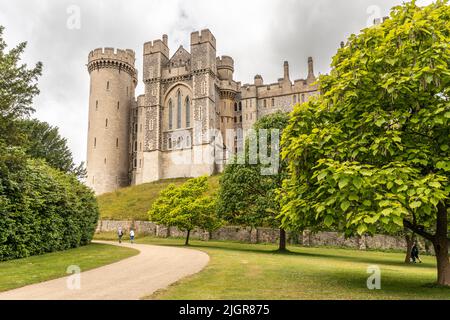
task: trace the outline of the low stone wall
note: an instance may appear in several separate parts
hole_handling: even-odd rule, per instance
[[[369,249],[394,250],[406,250],[406,243],[403,238],[384,235],[367,236],[346,238],[341,234],[336,232],[326,232],[312,233],[307,230],[300,234],[296,233],[287,233],[287,242],[293,244],[299,244],[305,246],[332,246],[345,247],[363,250]],[[252,243],[276,243],[279,238],[279,230],[268,228],[260,228],[254,229],[235,226],[225,226],[211,233],[203,230],[195,230],[191,232],[191,239],[198,239],[206,241],[211,240],[236,241]],[[185,237],[185,233],[174,227],[167,228],[148,221],[124,221],[100,220],[98,224],[96,232],[107,232],[116,231],[120,226],[127,232],[131,227],[139,234],[160,237]],[[420,247],[425,249],[425,245],[421,242]]]

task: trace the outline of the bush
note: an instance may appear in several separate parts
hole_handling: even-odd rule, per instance
[[[49,166],[40,160],[28,160],[21,149],[0,147],[0,260],[16,259],[39,254],[72,248],[87,244],[92,240],[99,214],[95,197],[91,190],[78,181],[74,175],[66,174]]]

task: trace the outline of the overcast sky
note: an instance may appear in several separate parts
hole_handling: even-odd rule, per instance
[[[401,4],[403,0],[228,0],[224,1],[210,0],[85,0],[81,1],[51,0],[0,0],[0,24],[6,28],[5,37],[10,48],[23,41],[29,42],[23,60],[30,65],[42,60],[45,70],[39,82],[41,93],[35,100],[36,117],[60,128],[61,134],[66,137],[77,162],[85,161],[87,132],[89,76],[86,67],[87,57],[90,50],[99,47],[129,48],[136,51],[139,74],[139,84],[137,94],[143,94],[142,76],[142,50],[144,42],[161,38],[162,34],[168,34],[171,54],[181,45],[189,50],[190,32],[208,27],[216,37],[218,55],[231,55],[235,62],[235,80],[250,84],[255,74],[261,74],[266,83],[275,82],[283,75],[283,60],[289,60],[291,80],[306,77],[308,56],[314,57],[316,74],[329,72],[329,64],[341,41],[364,28],[374,17],[387,15],[392,6]],[[421,0],[418,4],[429,4],[432,0]],[[76,16],[78,8],[80,13],[79,25]]]

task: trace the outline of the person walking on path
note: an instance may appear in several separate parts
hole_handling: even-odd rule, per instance
[[[411,256],[413,263],[417,263],[416,260],[418,260],[421,264],[422,262],[419,256],[419,250],[417,245],[417,241],[413,246],[411,252]]]
[[[118,233],[118,239],[120,244],[122,242],[123,232],[122,227],[119,227],[118,230],[117,235]]]
[[[131,229],[130,232],[130,242],[133,243],[134,243],[134,241],[135,233],[133,229]]]

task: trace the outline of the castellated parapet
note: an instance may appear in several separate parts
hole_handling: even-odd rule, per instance
[[[135,68],[135,55],[133,50],[116,50],[112,48],[96,49],[89,53],[88,62],[91,84],[89,103],[89,119],[87,167],[88,171],[87,183],[98,194],[112,191],[125,186],[150,182],[162,179],[208,175],[223,171],[224,165],[233,154],[240,151],[247,132],[260,117],[279,111],[290,112],[295,104],[305,102],[319,92],[315,79],[312,57],[308,61],[308,67],[303,78],[292,80],[287,60],[280,68],[281,78],[275,83],[265,84],[261,75],[255,76],[253,84],[242,84],[234,79],[235,64],[232,57],[225,55],[218,57],[216,53],[216,39],[209,29],[190,33],[190,50],[180,46],[172,54],[169,49],[167,35],[143,45],[143,79],[145,92],[135,100],[135,87],[137,83],[137,72]]]
[[[135,80],[137,83],[137,71],[134,66],[135,64],[135,52],[129,49],[125,50],[110,48],[97,48],[89,53],[88,60],[88,71],[90,72],[96,69],[105,68],[114,68],[122,70],[129,73]]]
[[[213,47],[215,50],[216,46],[216,40],[214,36],[209,29],[204,29],[199,32],[198,31],[194,32],[191,33],[191,45],[206,43],[210,43]]]
[[[164,35],[162,40],[158,39],[153,41],[147,42],[144,45],[144,55],[152,54],[157,53],[161,53],[166,57],[168,58],[169,56],[168,39],[167,35]]]

